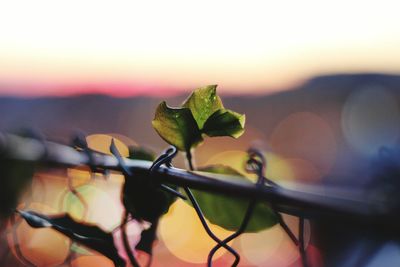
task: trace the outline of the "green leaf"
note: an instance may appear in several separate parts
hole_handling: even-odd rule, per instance
[[[219,96],[217,95],[216,90],[217,85],[209,85],[195,90],[183,104],[183,107],[189,108],[191,111],[195,120],[200,130],[211,114],[218,110],[223,108],[222,102]]]
[[[242,199],[195,190],[192,191],[201,208],[205,216],[211,223],[216,224],[228,230],[234,231],[238,229],[243,219],[248,206],[249,201]],[[256,204],[254,211],[245,232],[257,232],[273,226],[278,223],[278,219],[274,211],[264,202],[261,202]],[[229,167],[221,165],[216,165],[214,166],[210,166],[199,169],[200,171],[220,174],[231,175],[245,179],[247,179],[235,170]]]
[[[193,147],[202,142],[202,138],[201,133],[195,120],[189,108],[171,108],[166,105],[164,100],[157,108],[153,122],[152,120],[152,125],[160,136],[162,138],[168,143],[175,146],[182,151],[189,151]]]
[[[152,250],[157,237],[156,233],[160,217],[167,212],[172,203],[176,200],[175,196],[162,190],[159,183],[156,182],[145,175],[140,174],[136,174],[136,178],[132,180],[132,177],[125,177],[125,182],[123,186],[123,196],[122,200],[126,210],[134,218],[140,221],[145,220],[151,223],[151,227],[142,231],[140,240],[135,247],[136,250],[140,250],[152,256]],[[136,146],[137,147],[131,146],[129,149],[129,158],[132,159],[152,161],[156,160],[153,152],[145,148]],[[178,190],[176,186],[172,185],[168,185],[171,189]]]
[[[240,114],[230,110],[224,109],[219,109],[210,116],[205,123],[202,132],[206,134],[211,137],[216,136],[230,136],[236,138],[240,137],[244,132],[245,118],[245,114]]]
[[[155,153],[146,148],[138,146],[130,146],[129,149],[129,157],[127,158],[139,160],[154,161],[156,157]]]
[[[122,200],[125,208],[132,216],[134,218],[140,221],[144,220],[153,223],[157,221],[160,217],[167,212],[170,206],[175,200],[175,196],[160,189],[159,184],[155,183],[152,179],[144,179],[148,177],[139,177],[134,178],[126,177],[122,190],[123,199]]]
[[[20,161],[16,160],[8,159],[4,157],[0,157],[0,224],[3,219],[8,218],[19,203],[20,199],[25,191],[30,186],[32,179],[34,173],[35,167],[34,163]]]

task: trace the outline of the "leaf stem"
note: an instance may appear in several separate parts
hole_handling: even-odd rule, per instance
[[[186,152],[186,161],[188,166],[191,171],[194,171],[195,170],[193,162],[193,156],[190,149],[189,148]]]

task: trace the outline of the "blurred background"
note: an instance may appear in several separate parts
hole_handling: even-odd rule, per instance
[[[210,84],[218,84],[218,90],[227,108],[246,114],[246,133],[237,140],[226,138],[207,139],[195,152],[197,166],[219,163],[229,165],[243,173],[244,152],[252,145],[265,151],[268,162],[267,176],[277,181],[355,187],[368,183],[371,160],[381,147],[395,148],[399,145],[400,127],[400,20],[398,14],[400,4],[396,1],[207,1],[16,1],[0,2],[0,131],[11,132],[24,128],[36,129],[50,139],[68,144],[77,130],[87,133],[91,148],[106,152],[112,136],[116,138],[121,151],[127,151],[127,145],[142,145],[159,154],[167,145],[152,128],[151,124],[156,106],[164,99],[172,106],[178,106],[195,88]],[[33,185],[21,203],[23,207],[49,214],[68,212],[79,219],[98,224],[110,232],[120,224],[123,211],[120,200],[120,189],[124,178],[114,172],[107,181],[101,177],[92,181],[88,170],[70,169],[61,171],[49,170],[35,174]],[[105,257],[78,245],[50,230],[33,230],[22,222],[11,224],[0,236],[0,266],[113,266]],[[162,220],[155,249],[153,266],[204,266],[213,243],[206,235],[192,209],[178,200]],[[278,225],[257,234],[245,234],[232,243],[242,256],[241,266],[302,266],[297,249]],[[391,266],[400,260],[400,248],[388,243],[366,266]],[[316,244],[311,227],[307,224],[308,250],[311,266],[330,266],[324,259],[324,252]],[[229,266],[233,258],[222,250],[216,257],[215,266]],[[68,191],[68,180],[84,196],[87,206]],[[297,233],[297,217],[285,217],[293,231]],[[130,234],[134,240],[142,226],[132,223]],[[213,225],[218,236],[226,236],[230,232]],[[181,155],[174,163],[179,167],[185,167]],[[344,256],[350,267],[354,254]]]

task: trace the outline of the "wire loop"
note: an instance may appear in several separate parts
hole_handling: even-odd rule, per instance
[[[245,168],[247,172],[255,174],[258,176],[257,185],[265,185],[265,183],[270,186],[275,187],[279,187],[279,185],[264,176],[266,170],[267,162],[262,152],[254,148],[248,149],[249,158],[246,163]],[[274,211],[277,217],[278,217],[278,221],[282,228],[293,242],[298,248],[301,256],[303,267],[308,267],[306,256],[305,244],[304,239],[304,218],[299,216],[299,237],[297,238],[285,222],[280,213],[276,211],[275,205],[271,205],[271,207]]]
[[[155,159],[149,170],[150,174],[151,175],[155,175],[154,174],[162,165],[166,165],[168,168],[172,167],[172,160],[177,154],[177,148],[173,146],[171,146],[165,150],[157,159]],[[164,184],[160,184],[161,189],[182,199],[186,200],[187,198],[182,194],[178,191]]]
[[[261,186],[263,185],[266,179],[263,174],[266,168],[266,160],[262,153],[257,150],[253,149],[249,149],[248,153],[249,157],[245,165],[245,170],[250,173],[257,174],[257,180],[256,185]],[[212,261],[213,257],[219,248],[236,238],[240,236],[246,229],[249,223],[255,207],[257,203],[255,199],[250,200],[244,217],[240,226],[237,231],[220,242],[214,247],[213,247],[208,256],[207,265],[210,267],[212,266]],[[236,260],[232,266],[237,266],[240,260]]]

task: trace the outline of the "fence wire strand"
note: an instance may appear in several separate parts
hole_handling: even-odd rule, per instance
[[[400,219],[396,210],[389,209],[384,211],[377,209],[381,203],[371,202],[354,190],[354,198],[350,199],[329,193],[322,196],[305,191],[298,191],[284,188],[268,179],[264,175],[267,164],[261,153],[254,150],[249,151],[250,161],[247,165],[247,170],[257,175],[258,179],[257,184],[241,183],[221,180],[173,167],[171,162],[176,153],[176,149],[171,148],[153,162],[134,160],[123,158],[116,149],[112,156],[96,153],[90,150],[82,139],[77,138],[73,147],[47,141],[7,134],[0,134],[0,153],[2,157],[23,162],[32,162],[53,167],[74,167],[80,165],[90,166],[92,173],[110,170],[120,171],[129,178],[135,178],[136,172],[153,177],[159,183],[162,190],[183,199],[188,198],[192,204],[206,232],[217,244],[210,252],[208,258],[208,265],[211,266],[213,256],[218,249],[223,248],[230,252],[235,258],[234,267],[239,263],[240,256],[228,243],[242,233],[250,220],[252,211],[257,201],[264,201],[268,202],[277,215],[279,223],[284,230],[299,249],[303,266],[308,267],[305,239],[305,218],[321,218],[326,220],[340,216],[342,220],[346,220],[351,227],[369,227],[370,225],[385,226],[385,229],[397,229]],[[226,195],[247,198],[249,202],[248,208],[238,231],[223,240],[219,239],[211,230],[190,188],[208,191],[212,193],[221,193]],[[299,217],[299,233],[297,238],[283,219],[279,212],[283,212]],[[184,188],[186,196],[174,189],[169,187],[165,183]]]

